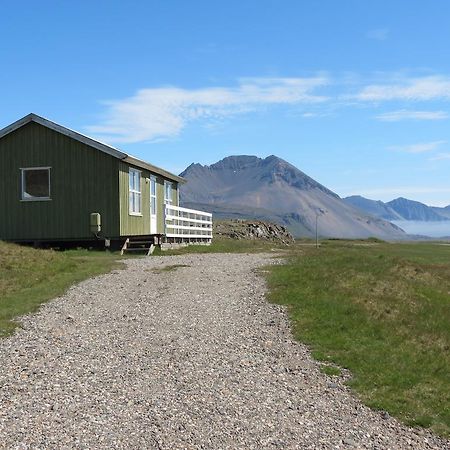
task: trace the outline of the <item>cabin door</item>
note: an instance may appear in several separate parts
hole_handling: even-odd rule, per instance
[[[157,185],[155,176],[151,176],[150,179],[150,234],[156,234],[157,232]]]

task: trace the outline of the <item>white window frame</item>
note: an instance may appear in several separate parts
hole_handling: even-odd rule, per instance
[[[172,205],[173,203],[173,183],[168,181],[164,181],[164,204],[168,205]],[[167,190],[170,186],[170,194],[171,195],[167,196]]]
[[[141,171],[133,168],[129,168],[129,215],[134,216],[142,216],[142,192],[141,185],[142,187],[141,176]],[[138,182],[138,187],[134,183],[132,188],[131,182],[132,178],[134,180],[136,175]],[[132,209],[132,205],[134,202],[135,208],[134,212]],[[135,199],[133,203],[130,201],[132,197]],[[139,200],[136,204],[136,197]]]
[[[157,212],[157,180],[156,176],[152,175],[150,177],[150,214],[156,216]],[[154,191],[152,188],[152,183],[154,186]]]
[[[27,202],[32,201],[51,201],[51,167],[47,166],[45,167],[32,167],[20,168],[21,172],[21,201]],[[49,190],[49,196],[45,197],[24,197],[25,191],[25,179],[24,175],[26,171],[30,171],[33,170],[48,170]]]

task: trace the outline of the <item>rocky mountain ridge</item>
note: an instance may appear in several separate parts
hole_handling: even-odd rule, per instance
[[[450,220],[450,205],[444,208],[432,207],[419,202],[400,197],[389,202],[384,202],[365,198],[361,196],[351,196],[342,199],[347,203],[365,212],[386,220],[404,220],[427,221],[439,221]]]
[[[336,194],[301,171],[291,164],[273,155],[263,159],[255,156],[229,156],[211,165],[192,164],[181,174],[188,182],[180,188],[180,200],[184,206],[212,211],[215,217],[222,218],[260,219],[275,222],[287,227],[294,236],[311,236],[315,234],[316,220],[319,235],[326,237],[347,238],[364,238],[375,236],[384,239],[402,239],[407,236],[401,229],[386,221],[363,212],[345,202]]]

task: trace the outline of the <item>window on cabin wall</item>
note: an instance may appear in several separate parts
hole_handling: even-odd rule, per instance
[[[141,172],[135,169],[130,168],[129,171],[129,215],[142,215],[142,208],[141,177]]]
[[[38,167],[34,168],[21,168],[21,199],[24,201],[31,201],[50,200],[50,167]]]
[[[172,189],[173,187],[171,182],[165,181],[164,184],[164,193],[165,191],[164,199],[164,203],[168,205],[172,205],[173,201],[172,193]]]
[[[157,190],[156,177],[151,175],[150,180],[150,198],[151,204],[150,202],[151,208],[151,213],[152,215],[156,215],[156,188]]]

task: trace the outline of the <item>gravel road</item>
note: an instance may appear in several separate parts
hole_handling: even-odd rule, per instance
[[[275,260],[266,255],[208,254],[127,260],[127,268],[86,281],[70,289],[67,294],[43,306],[38,313],[23,318],[24,328],[11,337],[0,341],[0,447],[20,449],[57,449],[61,448],[98,449],[178,449],[369,448],[374,449],[403,448],[419,449],[450,448],[449,444],[426,432],[405,427],[392,418],[370,410],[354,398],[340,381],[322,374],[304,346],[293,341],[284,309],[264,300],[265,286],[256,269]],[[173,270],[161,271],[162,266],[182,265]]]

